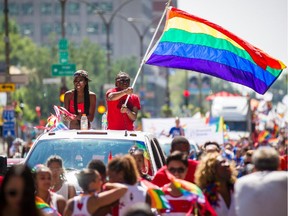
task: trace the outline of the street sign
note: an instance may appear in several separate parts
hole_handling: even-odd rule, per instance
[[[57,78],[44,78],[43,80],[43,84],[60,84],[61,82],[61,78],[55,77]]]
[[[4,109],[2,115],[3,119],[6,121],[13,121],[15,117],[15,113],[14,109]]]
[[[63,38],[59,40],[58,45],[59,50],[67,50],[68,48],[68,40]]]
[[[52,70],[52,76],[72,76],[76,70],[76,65],[74,64],[66,64],[62,65],[58,64],[53,64],[51,68]]]
[[[15,137],[15,122],[11,121],[6,121],[8,122],[4,122],[3,125],[3,137],[7,138],[5,137],[9,136]]]
[[[69,57],[68,51],[59,51],[59,63],[62,64],[68,64],[68,55]]]
[[[14,92],[16,87],[15,88],[15,83],[1,83],[0,86],[0,92]]]

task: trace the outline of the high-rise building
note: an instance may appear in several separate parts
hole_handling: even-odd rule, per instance
[[[140,30],[144,28],[145,24],[149,23],[152,18],[152,2],[145,0],[91,0],[87,1],[83,0],[64,0],[65,4],[65,36],[68,40],[77,44],[86,38],[101,45],[105,50],[108,45],[108,40],[111,53],[111,57],[118,58],[118,57],[139,56],[140,50],[139,38],[132,25],[137,26]],[[35,43],[43,45],[48,44],[51,35],[54,35],[57,39],[61,38],[62,29],[61,3],[62,0],[8,0],[9,12],[9,18],[15,20],[18,24],[22,35],[30,37]],[[108,37],[106,27],[109,26],[110,33]],[[3,3],[0,3],[0,10],[3,11]]]

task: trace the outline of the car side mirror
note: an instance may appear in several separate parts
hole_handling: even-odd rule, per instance
[[[2,155],[0,155],[0,175],[4,176],[6,174],[7,170],[7,157]]]

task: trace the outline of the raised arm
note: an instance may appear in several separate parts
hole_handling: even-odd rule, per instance
[[[97,198],[91,199],[91,203],[89,203],[89,212],[93,213],[94,212],[98,210],[100,208],[104,206],[106,206],[114,202],[120,198],[127,192],[127,188],[125,185],[118,183],[106,183],[105,185],[106,191],[99,193]]]
[[[120,91],[115,92],[111,92],[107,95],[107,99],[108,101],[112,101],[117,100],[126,95],[129,95],[133,93],[133,88],[131,87],[129,87],[125,89]]]

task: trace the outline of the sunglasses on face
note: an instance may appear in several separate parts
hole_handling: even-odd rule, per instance
[[[75,80],[72,82],[77,83],[84,83],[85,80],[83,79],[79,80]]]
[[[11,189],[7,191],[6,194],[11,197],[15,197],[19,195],[20,193],[21,192],[15,189]]]
[[[171,173],[177,173],[181,174],[185,172],[185,168],[181,167],[178,168],[172,167],[167,170]]]
[[[130,83],[130,79],[120,79],[117,81],[121,84],[129,84]]]

